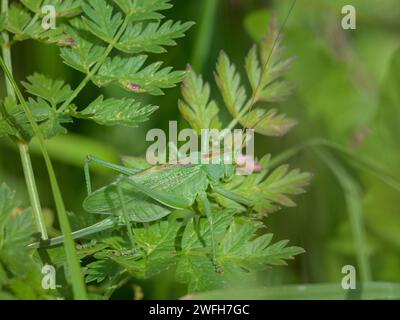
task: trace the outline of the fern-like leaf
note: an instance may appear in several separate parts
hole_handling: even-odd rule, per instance
[[[183,37],[185,32],[194,24],[190,22],[183,23],[179,22],[174,23],[171,19],[162,24],[159,22],[151,22],[146,25],[139,23],[129,25],[124,34],[116,45],[116,48],[126,53],[135,54],[143,52],[162,53],[167,51],[162,47],[176,45],[175,39]]]
[[[60,103],[66,101],[72,93],[71,87],[61,80],[54,80],[50,79],[43,75],[36,73],[27,78],[28,82],[22,82],[22,83],[29,93],[38,97],[40,97],[48,101],[54,107]]]
[[[201,76],[198,76],[191,67],[188,67],[187,75],[182,84],[182,93],[184,100],[180,100],[178,105],[181,113],[191,126],[199,133],[201,133],[201,129],[218,129],[222,126],[218,116],[219,109],[215,101],[210,100],[210,88],[209,84],[204,82]]]
[[[308,185],[311,179],[312,175],[306,172],[301,172],[297,169],[290,171],[288,165],[283,165],[271,171],[265,169],[261,172],[246,176],[236,176],[228,183],[224,187],[250,200],[253,204],[254,209],[258,218],[261,218],[268,214],[279,210],[282,206],[287,207],[291,207],[295,206],[295,202],[289,197],[300,194],[305,192],[304,188]],[[223,197],[216,195],[218,202],[226,207],[232,207],[241,208],[241,206]],[[270,160],[270,156],[265,156],[260,162],[261,166],[267,168]]]
[[[121,125],[131,127],[137,127],[139,123],[147,121],[152,113],[158,109],[158,107],[150,105],[144,106],[132,99],[116,99],[112,98],[104,100],[103,96],[99,96],[96,100],[92,102],[89,106],[79,113],[72,109],[70,111],[70,115],[77,118],[85,119],[94,121],[99,124],[108,126],[117,125]]]
[[[131,22],[132,21],[157,20],[161,20],[164,16],[158,12],[169,9],[173,6],[170,3],[171,0],[114,0],[115,3],[123,10],[126,15],[130,15]]]
[[[163,93],[162,89],[170,88],[173,87],[184,78],[185,72],[181,71],[172,71],[171,67],[161,68],[162,62],[153,63],[143,68],[142,68],[148,56],[141,55],[130,58],[122,58],[118,56],[106,60],[93,80],[97,85],[102,86],[108,85],[112,83],[117,83],[126,90],[138,93],[148,93],[154,95],[162,95]]]
[[[88,30],[94,35],[105,41],[109,43],[113,41],[116,34],[123,21],[121,13],[113,13],[113,6],[109,4],[104,0],[91,0],[90,2],[86,2],[83,6],[83,10],[87,17],[83,17],[83,18]]]

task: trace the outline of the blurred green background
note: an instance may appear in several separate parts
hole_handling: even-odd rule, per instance
[[[351,157],[335,151],[320,153],[311,148],[303,148],[288,160],[291,166],[314,173],[314,178],[307,193],[296,198],[298,206],[270,215],[266,221],[268,231],[275,233],[275,239],[291,239],[291,244],[302,246],[307,251],[286,267],[277,267],[260,274],[258,285],[333,282],[342,281],[342,265],[355,265],[358,271],[378,281],[400,281],[400,229],[399,188],[389,182],[400,177],[400,2],[396,0],[298,0],[284,28],[285,42],[289,54],[299,57],[289,75],[298,85],[290,100],[278,106],[287,114],[298,119],[300,123],[287,136],[279,138],[256,137],[256,152],[259,157],[268,152],[274,156],[314,138],[325,138],[351,151]],[[271,12],[275,10],[282,24],[291,5],[292,0],[175,0],[173,9],[164,14],[174,20],[195,21],[196,25],[166,54],[161,57],[165,63],[184,70],[188,61],[214,85],[213,74],[219,50],[224,49],[238,67],[243,66],[245,57],[253,42],[260,40],[267,27]],[[70,134],[48,142],[68,210],[80,215],[86,215],[81,206],[86,193],[82,166],[85,155],[90,154],[118,163],[120,155],[141,156],[150,144],[144,140],[148,128],[168,128],[168,120],[178,120],[181,127],[187,126],[178,113],[179,88],[174,88],[161,97],[144,97],[160,107],[151,120],[137,129],[102,127],[90,122],[78,121],[69,127]],[[62,64],[58,54],[58,48],[27,41],[16,45],[12,52],[16,77],[19,81],[36,71],[54,77],[62,78],[74,85],[78,84],[82,75]],[[18,151],[10,141],[0,139],[0,179],[16,190],[24,204],[29,205]],[[185,293],[184,288],[174,282],[168,272],[146,282],[131,281],[119,294],[125,297],[133,296],[133,284],[141,286],[145,298],[177,298]],[[42,201],[51,217],[53,206],[47,174],[37,146],[33,141],[32,146],[34,168]],[[124,91],[116,87],[101,90],[91,84],[79,97],[81,106],[87,104],[101,93],[107,96],[124,96]],[[343,30],[341,26],[341,9],[344,4],[352,4],[357,9],[357,30]],[[112,173],[95,167],[94,185],[99,186],[113,179]],[[373,164],[373,169],[353,165],[367,159]],[[359,258],[366,259],[367,264],[360,271]],[[362,226],[364,225],[366,238],[362,238]],[[4,84],[1,88],[4,97]]]

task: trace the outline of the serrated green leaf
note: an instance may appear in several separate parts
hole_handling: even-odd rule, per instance
[[[43,134],[46,139],[50,139],[62,134],[66,134],[67,130],[63,127],[63,124],[70,123],[72,123],[72,120],[68,115],[62,114],[55,112],[51,112],[51,113],[48,119],[42,123],[40,125],[41,131],[42,129]]]
[[[223,97],[225,103],[228,109],[232,116],[237,117],[243,107],[245,103],[247,98],[245,89],[241,84],[241,79],[239,74],[237,73],[236,68],[230,61],[227,55],[221,51],[217,65],[216,81],[219,88]]]
[[[230,226],[221,242],[222,251],[220,260],[222,264],[226,263],[238,266],[248,271],[264,270],[268,265],[286,265],[285,260],[293,259],[293,256],[304,252],[303,248],[295,247],[287,247],[288,241],[286,240],[271,244],[273,234],[267,234],[257,237],[256,236],[257,231],[262,227],[262,223],[248,223],[247,219],[243,219],[237,218]]]
[[[45,138],[48,139],[60,134],[66,133],[66,129],[62,127],[62,124],[71,122],[71,118],[67,115],[61,113],[57,113],[46,101],[39,97],[36,101],[30,97],[27,102],[29,107],[30,108],[35,119],[38,123],[43,132]],[[7,97],[4,102],[2,110],[3,114],[3,119],[5,119],[11,132],[8,133],[14,135],[19,135],[29,142],[33,136],[33,131],[29,121],[26,116],[21,107],[17,105],[14,99]]]
[[[35,13],[39,11],[41,5],[41,1],[35,0],[21,0],[21,3],[27,8]]]
[[[254,45],[249,52],[247,56],[245,61],[245,65],[247,73],[248,78],[251,85],[253,92],[256,91],[261,79],[261,68],[259,60],[257,54],[257,47],[258,46]]]
[[[203,220],[196,226],[189,222],[182,237],[182,250],[176,271],[177,280],[189,284],[189,292],[194,292],[227,287],[232,281],[251,272],[263,270],[272,265],[285,265],[285,260],[292,259],[294,255],[304,252],[300,247],[287,247],[287,241],[280,241],[271,245],[272,234],[257,236],[257,231],[263,227],[261,223],[253,220],[249,217],[234,217],[231,210],[226,210],[218,213],[216,219],[214,236],[218,244],[217,249],[218,262],[225,272],[217,273],[204,247],[210,247],[211,242],[210,237],[209,225]]]
[[[252,128],[258,133],[269,136],[282,136],[288,132],[292,128],[297,124],[297,120],[292,118],[288,118],[285,114],[278,114],[278,110],[274,109],[267,110],[257,107],[244,116],[239,122],[243,125],[249,128]]]
[[[42,1],[38,0],[20,0],[27,8],[33,12],[38,14],[43,15],[42,10],[43,6],[47,5],[51,5],[55,7],[56,17],[69,17],[77,15],[81,12],[81,6],[84,0],[46,0]]]
[[[13,33],[18,34],[22,34],[24,30],[24,27],[29,23],[31,19],[31,15],[21,6],[17,4],[13,3],[9,8],[7,15],[7,30]]]
[[[169,9],[173,6],[169,2],[172,0],[113,0],[124,12],[127,16],[129,14],[132,21],[157,20],[161,20],[164,16],[157,11],[160,11]]]
[[[176,281],[183,283],[188,284],[188,292],[192,293],[195,292],[201,292],[207,290],[212,290],[222,288],[224,288],[228,286],[227,282],[224,276],[215,272],[215,267],[212,262],[208,257],[204,256],[189,255],[185,255],[179,260],[176,271]]]
[[[16,208],[17,204],[14,197],[15,193],[10,190],[4,183],[0,187],[0,237],[1,241],[0,252],[0,260],[3,265],[7,266],[8,271],[15,275],[21,275],[32,262],[29,255],[26,246],[31,240],[31,236],[34,231],[34,227],[32,217],[30,210],[17,210]]]
[[[142,252],[143,259],[138,259],[134,256],[128,256],[112,257],[112,260],[129,271],[136,277],[144,279],[147,279],[160,273],[161,272],[166,270],[176,263],[177,253],[175,247],[175,241],[178,231],[182,224],[175,220],[171,220],[167,221],[162,221],[146,227],[134,228],[135,241]]]
[[[122,16],[120,12],[113,14],[113,6],[109,4],[104,0],[92,0],[89,2],[85,2],[82,7],[84,12],[87,17],[88,18],[84,17],[84,21],[88,29],[92,34],[109,43],[113,41],[114,37],[122,23]]]
[[[44,121],[49,118],[51,114],[53,111],[49,104],[41,98],[40,97],[36,100],[35,100],[31,98],[28,99],[28,104],[36,121],[40,122]]]
[[[0,137],[11,135],[12,136],[16,135],[17,132],[13,126],[12,117],[10,118],[9,112],[10,112],[7,107],[7,102],[3,103],[1,100],[0,105]]]
[[[121,125],[131,127],[135,127],[140,123],[147,121],[149,117],[159,107],[150,105],[142,106],[140,102],[137,102],[133,99],[116,99],[112,98],[104,100],[103,96],[99,96],[96,100],[91,103],[87,108],[80,112],[71,111],[71,115],[78,118],[89,119],[94,121],[99,124],[111,126],[112,125]]]
[[[7,122],[7,121],[0,116],[0,138],[6,136],[10,135],[14,135],[14,131]]]
[[[148,93],[152,95],[162,95],[163,93],[162,89],[171,88],[181,81],[185,75],[185,71],[172,71],[172,67],[161,68],[162,62],[155,62],[141,69],[147,57],[142,55],[137,57],[127,58],[122,58],[117,56],[113,58],[108,58],[99,70],[93,80],[97,85],[102,86],[108,85],[112,83],[117,83],[126,90],[138,93]]]
[[[143,52],[162,53],[167,51],[162,46],[171,46],[176,45],[175,39],[183,37],[185,32],[194,24],[190,22],[182,23],[180,21],[175,23],[171,20],[169,20],[164,23],[158,22],[153,22],[143,25],[142,23],[130,24],[121,38],[118,42],[115,47],[120,50],[126,53],[136,54]]]
[[[272,16],[270,21],[269,30],[260,45],[261,69],[261,77],[255,93],[256,101],[261,101],[272,102],[284,100],[291,92],[294,86],[287,81],[282,79],[286,74],[290,68],[295,58],[284,59],[285,48],[281,46],[282,38],[279,33],[278,21],[276,16]],[[279,79],[279,83],[277,86],[276,83]],[[252,58],[257,60],[257,57]]]
[[[30,136],[31,137],[29,129],[27,125],[27,121],[25,116],[21,109],[18,106],[14,98],[6,97],[4,101],[0,107],[0,111],[2,121],[2,125],[4,130],[3,133],[7,133],[12,136],[20,136],[30,140]]]
[[[84,0],[46,0],[45,3],[47,5],[53,5],[55,6],[56,14],[57,17],[70,17],[78,15],[82,11],[81,7],[84,2]]]
[[[53,106],[55,106],[62,102],[66,101],[70,96],[73,92],[71,89],[71,87],[61,80],[53,80],[41,74],[36,73],[32,75],[27,77],[28,82],[22,82],[22,83],[29,93],[42,98],[48,101]]]
[[[57,25],[56,29],[49,29],[47,30],[42,27],[41,22],[38,21],[32,24],[31,24],[25,28],[23,33],[18,35],[14,37],[14,40],[22,41],[28,39],[33,39],[48,44],[52,44],[60,46],[74,46],[77,44],[75,39],[68,33],[69,28],[64,24]]]
[[[69,66],[75,69],[84,73],[89,73],[91,68],[99,59],[104,53],[105,49],[104,47],[94,44],[82,38],[76,38],[77,45],[69,48],[61,48],[61,52],[60,56],[62,57],[64,63]]]
[[[42,279],[42,275],[40,271],[41,264],[32,258],[32,252],[25,246],[32,241],[32,235],[35,231],[31,210],[30,209],[24,210],[18,208],[18,204],[15,198],[15,193],[10,190],[5,184],[0,184],[0,291],[0,299],[55,299],[41,285]]]
[[[299,194],[304,193],[304,189],[309,183],[311,178],[311,174],[306,172],[301,172],[297,169],[289,171],[289,167],[285,165],[270,172],[266,169],[261,172],[246,176],[237,176],[230,182],[224,186],[226,188],[252,201],[257,215],[260,218],[269,213],[274,212],[283,206],[288,207],[292,207],[296,205],[290,197]],[[219,196],[215,196],[219,203],[226,207],[231,207],[231,202]],[[264,157],[260,162],[263,167],[266,167],[269,161],[269,157]]]
[[[184,101],[180,100],[178,104],[180,112],[193,129],[200,133],[202,129],[217,129],[221,128],[221,123],[218,116],[219,109],[214,100],[210,101],[210,88],[209,84],[204,82],[201,76],[198,76],[189,66],[187,74],[182,84],[182,93]]]
[[[102,282],[106,279],[110,279],[116,275],[119,271],[119,269],[118,265],[111,260],[109,259],[101,259],[103,260],[98,260],[90,263],[86,266],[87,268],[85,274],[85,282],[88,283],[95,281],[98,283]]]
[[[36,100],[30,98],[28,101],[28,104],[37,122],[39,122],[39,126],[41,129],[45,138],[46,139],[50,139],[58,135],[67,133],[67,130],[63,126],[63,124],[70,123],[73,121],[68,115],[61,113],[56,112],[46,101],[40,98]],[[24,114],[24,118],[26,122],[25,126],[31,137],[33,137],[33,131],[29,122]]]

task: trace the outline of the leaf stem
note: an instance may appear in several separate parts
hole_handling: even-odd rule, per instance
[[[84,88],[101,67],[105,60],[113,49],[115,45],[118,41],[127,27],[129,20],[130,15],[126,15],[124,20],[113,41],[109,44],[104,53],[82,81],[67,100],[62,104],[58,110],[58,112],[63,112],[79,94]]]
[[[87,299],[87,296],[78,257],[75,248],[71,233],[71,229],[66,212],[62,197],[53,166],[44,142],[44,137],[28,105],[16,83],[10,71],[1,57],[0,58],[0,65],[11,84],[24,110],[27,117],[38,140],[40,148],[42,152],[50,179],[50,183],[54,198],[61,230],[65,238],[64,244],[66,253],[67,261],[71,276],[71,283],[75,299]]]
[[[41,238],[47,241],[48,237],[39,197],[31,161],[29,150],[27,143],[21,141],[17,143],[22,163],[24,174],[34,218],[39,232],[41,233]],[[11,50],[9,44],[9,34],[3,31],[2,36],[5,44],[2,48],[2,54],[6,65],[12,74],[12,65]],[[6,76],[6,89],[8,95],[15,99],[16,97],[14,89],[11,83]],[[8,0],[2,0],[1,7],[1,12],[6,14],[8,11]]]

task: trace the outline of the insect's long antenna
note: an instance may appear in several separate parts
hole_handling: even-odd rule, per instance
[[[283,23],[279,29],[278,33],[275,39],[274,40],[273,45],[266,61],[264,65],[262,70],[266,70],[266,68],[267,68],[274,51],[276,48],[280,38],[283,30],[287,23],[288,19],[290,16],[292,12],[297,1],[298,0],[294,0],[291,5]],[[262,82],[260,81],[254,91],[250,101],[250,107],[248,111],[244,122],[243,123],[243,135],[244,137],[242,141],[243,146],[246,138],[245,133],[246,128],[247,130],[247,123],[249,119],[250,114],[255,104],[256,95],[255,94],[260,88]],[[263,117],[253,125],[253,129],[254,128],[265,118]]]

